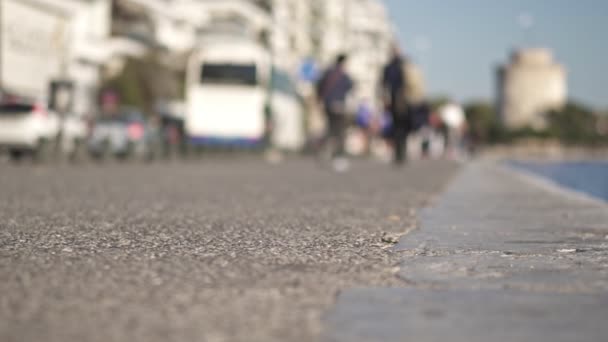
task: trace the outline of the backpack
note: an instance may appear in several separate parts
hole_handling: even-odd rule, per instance
[[[425,89],[424,79],[421,70],[414,64],[408,61],[404,61],[401,68],[402,68],[403,86],[400,92],[397,93],[397,98],[395,102],[397,113],[407,113],[410,108],[421,104],[424,100]]]
[[[404,86],[403,93],[405,101],[408,105],[417,105],[424,101],[424,97],[425,89],[424,79],[421,70],[415,64],[408,62],[404,62],[402,68],[404,82]]]
[[[325,100],[328,94],[333,90],[335,86],[340,80],[343,75],[341,71],[337,69],[330,69],[323,75],[322,79],[318,82],[316,92],[317,90],[317,95],[320,100]]]

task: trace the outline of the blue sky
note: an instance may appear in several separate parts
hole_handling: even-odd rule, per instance
[[[397,27],[400,40],[407,54],[424,67],[431,95],[446,94],[459,100],[482,99],[494,99],[494,72],[497,65],[506,61],[515,46],[544,46],[552,49],[558,61],[568,68],[570,97],[599,108],[608,109],[608,1],[604,0],[408,0],[384,0]],[[529,31],[522,29],[520,23],[523,13],[535,23]]]

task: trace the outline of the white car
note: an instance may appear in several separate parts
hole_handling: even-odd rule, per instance
[[[31,155],[36,161],[42,161],[51,158],[59,152],[75,157],[79,147],[86,138],[87,130],[86,125],[83,120],[68,116],[62,121],[57,114],[47,110],[42,106],[34,104],[19,103],[0,104],[0,148],[8,151],[12,159],[17,160],[26,155]]]

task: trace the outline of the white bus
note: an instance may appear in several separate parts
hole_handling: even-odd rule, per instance
[[[194,52],[189,62],[187,75],[186,98],[187,105],[185,123],[188,136],[191,144],[201,146],[229,146],[244,147],[261,146],[268,142],[281,150],[300,150],[305,142],[304,116],[302,104],[289,77],[284,72],[272,67],[271,56],[263,46],[248,40],[230,37],[224,37],[211,41],[207,41],[202,48]]]

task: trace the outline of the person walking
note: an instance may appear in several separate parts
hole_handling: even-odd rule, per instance
[[[398,48],[393,48],[392,57],[388,64],[384,68],[381,87],[383,99],[386,109],[391,113],[392,119],[392,138],[394,153],[394,164],[401,167],[407,160],[407,141],[412,125],[412,117],[416,107],[422,102],[423,94],[423,90],[422,77],[418,69],[403,56]]]
[[[321,78],[317,86],[317,95],[325,112],[327,121],[328,131],[322,142],[322,149],[330,140],[333,144],[332,159],[334,169],[339,172],[346,172],[349,168],[349,163],[346,158],[345,147],[346,124],[347,110],[347,98],[354,86],[352,79],[346,72],[345,67],[347,60],[347,56],[342,54],[337,57],[335,64],[326,71]]]

